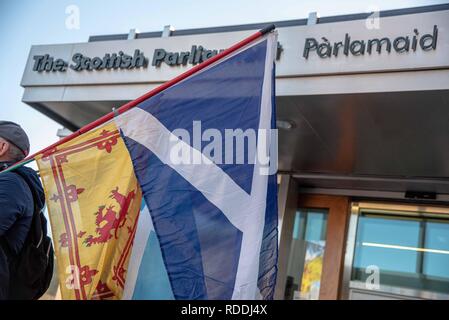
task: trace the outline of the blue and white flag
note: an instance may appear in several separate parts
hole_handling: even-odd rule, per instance
[[[275,33],[270,33],[145,101],[115,119],[120,129],[132,159],[135,173],[142,190],[144,200],[128,269],[124,295],[126,299],[273,299],[277,268],[278,243],[277,224],[277,191],[276,170],[277,152],[275,122],[274,61],[277,41]]]

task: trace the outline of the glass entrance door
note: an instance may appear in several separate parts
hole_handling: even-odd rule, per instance
[[[284,220],[280,245],[280,257],[278,276],[278,299],[297,300],[339,299],[342,276],[346,232],[349,213],[349,201],[347,197],[322,195],[308,195],[298,194],[298,207],[287,216]]]
[[[310,300],[318,300],[319,294],[324,254],[326,242],[326,238],[328,209],[299,208],[295,215],[289,258],[284,299],[289,300],[297,300],[301,299]]]
[[[363,203],[354,203],[352,207],[350,234],[348,245],[347,264],[348,298],[353,299],[385,298],[398,299],[431,298],[445,299],[449,298],[449,211],[445,208],[420,207]]]

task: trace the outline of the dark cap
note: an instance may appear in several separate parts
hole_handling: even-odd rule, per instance
[[[0,120],[0,137],[15,145],[17,147],[23,152],[26,157],[29,153],[30,145],[28,137],[24,130],[17,124],[13,122],[9,121],[4,121]]]

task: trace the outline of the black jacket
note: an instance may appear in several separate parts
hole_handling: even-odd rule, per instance
[[[33,169],[26,167],[21,167],[15,170],[19,170],[24,174],[28,183],[18,174],[14,172],[7,172],[0,174],[0,237],[4,239],[11,251],[16,254],[20,252],[29,231],[34,210],[34,200],[30,188],[28,184],[34,188],[39,196],[36,203],[39,209],[43,208],[45,204],[45,198],[43,188],[37,174]],[[4,251],[0,247],[0,299],[6,299],[8,295],[9,281],[9,271],[7,257]]]

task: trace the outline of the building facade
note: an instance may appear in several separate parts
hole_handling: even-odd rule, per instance
[[[279,272],[276,291],[276,299],[449,299],[449,4],[387,11],[376,14],[359,14],[319,18],[313,13],[306,19],[276,22],[278,37],[276,84],[277,122],[279,130]],[[186,30],[174,30],[169,26],[160,32],[91,36],[88,42],[81,43],[32,46],[21,83],[24,88],[23,101],[71,130],[75,130],[148,91],[269,24],[261,24]]]

